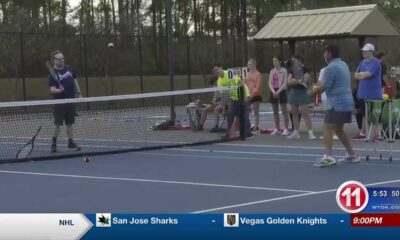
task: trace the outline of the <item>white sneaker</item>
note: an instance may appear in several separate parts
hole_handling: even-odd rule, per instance
[[[333,136],[333,140],[339,140],[339,139],[335,133]],[[324,139],[324,136],[320,136],[319,139],[322,140]]]
[[[335,134],[333,136],[333,140],[339,140],[338,136]]]
[[[332,165],[335,165],[337,162],[335,158],[331,156],[329,156],[325,154],[325,155],[313,165],[316,167],[324,167]]]
[[[359,155],[347,155],[343,158],[339,159],[339,162],[348,163],[357,163],[361,161],[359,160],[361,160]]]
[[[289,136],[288,135],[287,139],[300,139],[301,137],[299,133],[300,132],[294,132]]]
[[[284,136],[288,136],[289,134],[289,133],[288,129],[284,129],[283,133],[280,135]]]
[[[270,135],[276,136],[281,134],[280,130],[279,129],[275,129]]]
[[[314,131],[309,131],[308,135],[309,133],[309,138],[310,140],[314,140],[317,139],[314,133],[312,132]]]

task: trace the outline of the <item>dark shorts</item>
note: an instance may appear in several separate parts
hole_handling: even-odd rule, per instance
[[[67,125],[73,125],[75,122],[76,111],[74,106],[56,106],[54,109],[54,114],[53,112],[54,118],[54,124],[58,126],[61,125],[63,125],[65,121],[66,126]]]
[[[286,104],[288,103],[287,92],[288,91],[284,90],[279,94],[279,97],[278,98],[274,98],[272,92],[270,92],[270,96],[269,100],[271,104]]]
[[[343,125],[346,123],[351,123],[352,121],[352,111],[347,111],[343,112],[335,111],[331,109],[326,111],[324,123],[326,124]]]
[[[249,101],[250,104],[257,102],[262,102],[262,97],[260,96],[256,96],[252,97]]]

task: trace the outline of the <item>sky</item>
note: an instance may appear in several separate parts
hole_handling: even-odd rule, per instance
[[[77,4],[78,6],[81,0],[71,0],[69,1],[72,8],[77,6]]]

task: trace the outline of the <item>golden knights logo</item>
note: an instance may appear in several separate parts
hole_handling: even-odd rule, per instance
[[[239,214],[235,213],[225,213],[224,216],[224,227],[239,227]]]

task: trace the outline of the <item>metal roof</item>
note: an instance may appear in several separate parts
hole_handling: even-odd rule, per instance
[[[387,36],[400,34],[398,27],[388,18],[376,4],[366,5],[322,9],[299,11],[285,12],[278,13],[252,38],[256,40],[278,40],[301,39],[308,39],[340,37],[375,36]]]

